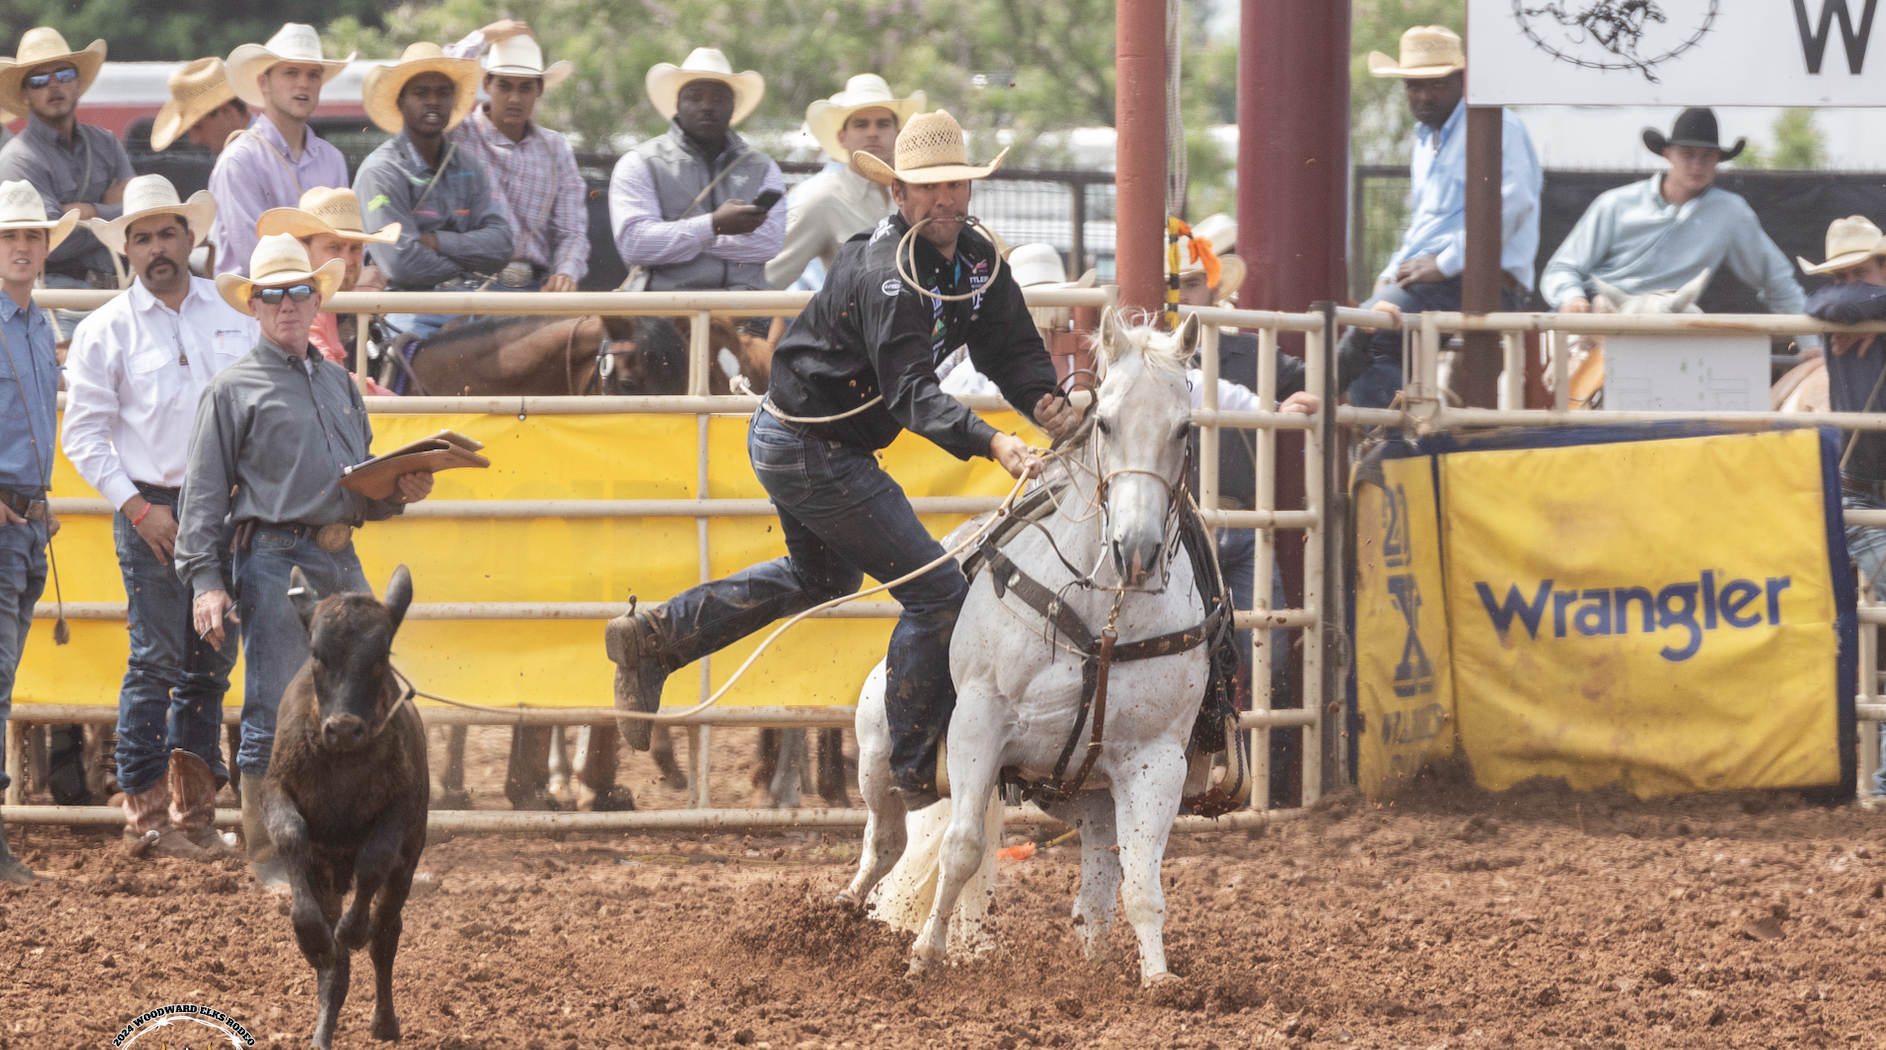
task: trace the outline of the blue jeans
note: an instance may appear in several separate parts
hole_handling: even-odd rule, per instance
[[[308,633],[288,598],[290,570],[299,566],[317,593],[371,592],[351,543],[332,554],[321,550],[312,538],[300,538],[289,532],[264,526],[256,528],[249,551],[234,556],[237,609],[241,624],[245,672],[245,690],[241,718],[242,738],[236,762],[244,778],[265,776],[272,756],[277,709],[284,692],[308,658]]]
[[[1380,329],[1368,341],[1370,360],[1367,366],[1348,388],[1350,403],[1357,407],[1388,408],[1402,385],[1402,331],[1395,329]],[[1412,316],[1427,310],[1451,312],[1461,310],[1461,278],[1457,276],[1440,282],[1413,284],[1406,288],[1391,284],[1361,306],[1365,310],[1380,302],[1390,302],[1401,308],[1406,323],[1412,323]],[[1511,311],[1521,308],[1520,295],[1503,283],[1501,289],[1501,309]]]
[[[661,632],[672,647],[664,655],[671,670],[703,657],[778,620],[857,589],[865,573],[879,580],[895,579],[942,556],[944,550],[923,526],[899,485],[882,469],[871,449],[810,437],[760,410],[749,425],[749,455],[756,474],[777,508],[788,555],[686,591],[667,602],[657,617]],[[892,737],[891,767],[896,784],[907,790],[933,789],[937,748],[956,698],[949,670],[949,640],[968,586],[957,562],[951,560],[890,592],[903,606],[887,652],[887,711]]]
[[[1849,526],[1845,530],[1849,556],[1864,580],[1870,581],[1874,600],[1886,602],[1886,556],[1886,528],[1870,526]],[[1867,495],[1844,492],[1842,498],[1843,509],[1886,510],[1886,501]],[[1886,732],[1881,739],[1881,767],[1873,775],[1873,794],[1886,796]],[[1861,668],[1863,675],[1876,673],[1874,668]]]
[[[221,651],[196,635],[192,623],[192,593],[170,564],[161,561],[121,512],[113,520],[114,539],[128,600],[129,659],[121,690],[116,757],[119,784],[127,794],[141,794],[159,785],[167,768],[170,750],[182,748],[208,761],[219,783],[228,779],[219,738],[222,705],[240,642],[227,636]],[[139,491],[152,503],[174,509],[176,494],[140,483]],[[218,545],[227,552],[227,540]]]
[[[447,323],[463,315],[438,315],[390,314],[385,317],[386,322],[398,331],[415,333],[422,341],[431,338]],[[434,291],[467,292],[479,291],[486,283],[483,278],[469,278],[437,287]],[[481,290],[497,292],[526,292],[540,290],[542,281],[533,281],[521,287],[512,287],[494,280]]]
[[[0,525],[0,735],[4,734],[5,724],[10,715],[15,675],[32,622],[34,606],[43,591],[47,576],[47,535],[45,526],[35,521],[20,525]],[[11,784],[4,769],[0,765],[0,792]]]

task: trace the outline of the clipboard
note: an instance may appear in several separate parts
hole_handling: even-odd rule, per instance
[[[484,446],[480,442],[450,430],[441,430],[436,434],[416,441],[358,464],[343,469],[342,486],[373,499],[387,499],[396,491],[398,477],[416,471],[436,471],[460,468],[489,468],[490,460],[478,453]]]

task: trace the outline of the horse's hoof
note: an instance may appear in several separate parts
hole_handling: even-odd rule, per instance
[[[1156,973],[1145,975],[1142,980],[1142,987],[1149,989],[1181,983],[1183,979],[1169,971],[1161,971]]]
[[[914,955],[909,962],[906,977],[907,981],[915,983],[924,981],[936,975],[941,971],[943,964],[939,961],[927,959]]]

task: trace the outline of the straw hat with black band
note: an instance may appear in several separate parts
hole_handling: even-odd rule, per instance
[[[202,245],[207,238],[216,213],[215,203],[208,191],[197,191],[186,201],[180,200],[176,189],[168,179],[158,173],[133,177],[124,188],[122,216],[112,220],[93,219],[87,223],[88,229],[112,252],[123,255],[129,230],[136,221],[158,215],[173,214],[182,217],[192,236],[192,247]]]
[[[304,192],[296,208],[267,209],[258,219],[256,231],[260,237],[286,233],[301,240],[320,235],[330,235],[345,241],[384,244],[396,243],[401,230],[400,223],[392,223],[372,233],[363,230],[357,196],[352,189],[337,187],[317,187]]]
[[[328,60],[324,57],[318,33],[310,24],[286,23],[266,44],[246,44],[235,47],[226,63],[227,79],[237,97],[251,107],[263,108],[265,101],[258,78],[275,64],[320,65],[323,69],[323,83],[329,82],[341,73],[358,53],[351,53],[346,59]]]
[[[851,152],[839,144],[838,133],[852,115],[865,109],[882,108],[892,112],[900,129],[915,115],[922,112],[927,102],[926,92],[919,90],[902,99],[894,97],[886,81],[876,73],[864,73],[849,78],[845,89],[828,99],[816,100],[809,105],[806,115],[806,127],[827,154],[840,163],[848,163]]]
[[[78,222],[77,210],[65,212],[59,219],[46,219],[44,200],[34,186],[26,180],[0,181],[0,231],[11,229],[43,229],[48,231],[48,251],[55,250],[73,230]]]
[[[1377,78],[1416,79],[1437,79],[1464,70],[1466,64],[1461,38],[1446,26],[1413,26],[1401,36],[1398,60],[1380,52],[1371,52],[1368,58],[1369,71]]]
[[[1797,261],[1804,273],[1811,275],[1841,271],[1857,266],[1874,256],[1886,255],[1886,243],[1879,228],[1865,216],[1854,215],[1834,220],[1827,230],[1825,240],[1826,261],[1818,265],[1798,256]]]
[[[645,78],[645,87],[649,100],[664,119],[672,120],[678,109],[679,94],[686,84],[698,80],[712,80],[727,84],[734,93],[734,106],[729,126],[737,126],[757,108],[765,93],[765,80],[761,74],[750,70],[735,74],[728,59],[717,48],[695,48],[680,66],[660,62],[650,68]]]
[[[150,135],[151,149],[162,152],[205,117],[237,97],[225,74],[225,63],[221,58],[212,56],[195,60],[174,71],[168,79],[169,99],[159,111],[153,122]]]
[[[311,284],[324,301],[331,299],[344,277],[345,263],[336,257],[317,269],[311,268],[306,249],[294,236],[285,233],[261,237],[252,255],[249,269],[251,276],[246,278],[233,272],[220,273],[216,280],[218,291],[229,305],[247,315],[254,316],[251,300],[257,289],[291,287],[298,284]]]
[[[397,64],[377,67],[367,73],[362,86],[362,104],[368,117],[381,129],[395,135],[404,130],[404,121],[398,103],[401,92],[410,80],[425,73],[440,73],[449,78],[455,85],[454,104],[445,129],[448,133],[467,117],[476,103],[480,75],[477,60],[447,57],[437,43],[415,42],[406,48]]]
[[[23,35],[16,56],[0,61],[0,108],[10,113],[29,113],[30,108],[23,94],[23,81],[35,68],[70,62],[78,72],[77,94],[82,96],[91,86],[106,58],[107,44],[103,39],[95,40],[83,50],[73,51],[58,30],[47,27],[36,27]]]

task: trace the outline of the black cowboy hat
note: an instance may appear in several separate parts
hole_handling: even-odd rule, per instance
[[[1661,157],[1668,146],[1678,146],[1717,149],[1722,161],[1732,160],[1742,152],[1747,143],[1746,138],[1738,138],[1733,146],[1724,148],[1719,142],[1719,129],[1713,110],[1706,108],[1688,108],[1677,116],[1668,139],[1655,128],[1644,128],[1641,139],[1650,151]]]

